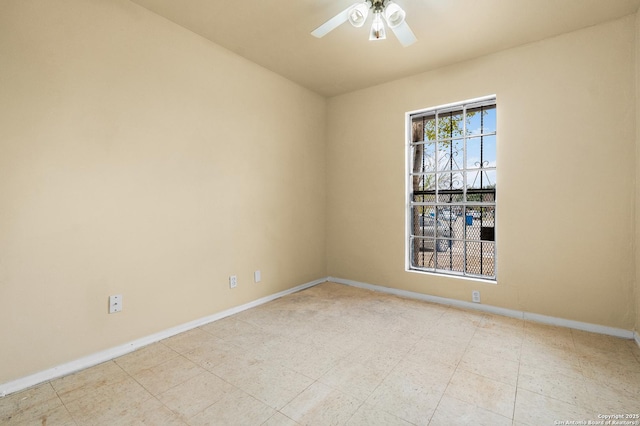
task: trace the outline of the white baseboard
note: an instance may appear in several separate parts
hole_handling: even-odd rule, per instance
[[[43,371],[12,381],[0,385],[0,398],[31,387],[99,364],[108,361],[169,337],[218,320],[243,311],[308,288],[327,281],[325,277],[269,296],[196,320],[141,338],[125,344],[102,351]]]
[[[639,348],[640,348],[640,335],[637,330],[635,333],[634,331],[634,339]]]
[[[629,330],[576,321],[510,309],[446,298],[376,285],[345,279],[333,277],[328,277],[327,280],[333,282],[409,298],[421,300],[444,305],[457,307],[474,310],[542,323],[559,326],[629,339],[633,339],[635,334],[636,342],[640,343],[637,333]]]

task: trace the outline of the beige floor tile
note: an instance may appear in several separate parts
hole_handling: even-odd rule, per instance
[[[311,345],[303,345],[300,349],[290,353],[289,357],[279,363],[298,373],[314,379],[318,379],[336,365],[336,364],[343,356],[325,348]]]
[[[447,320],[451,319],[457,321],[462,320],[466,324],[470,326],[476,327],[480,325],[484,318],[486,314],[482,312],[477,311],[468,309],[455,307],[451,306],[443,312],[442,319]]]
[[[437,362],[453,366],[457,366],[464,354],[467,346],[465,343],[453,343],[449,342],[445,343],[441,341],[425,338],[418,341],[406,356],[407,360],[417,363],[426,363]]]
[[[209,426],[213,425],[220,426],[261,425],[272,417],[277,412],[267,405],[259,401],[250,395],[238,389],[234,390],[226,394],[223,398],[212,405],[189,420],[190,426]]]
[[[269,333],[261,329],[257,329],[252,332],[247,332],[239,333],[235,335],[222,338],[227,344],[231,344],[242,348],[248,351],[254,351],[261,350],[261,347],[277,336]]]
[[[507,333],[515,336],[520,335],[524,336],[524,319],[508,317],[492,314],[485,314],[478,327],[480,329],[496,333]]]
[[[116,407],[113,412],[106,416],[99,416],[94,419],[96,425],[112,425],[116,426],[123,425],[151,425],[174,426],[187,426],[187,423],[184,422],[174,413],[155,399],[149,399],[139,404],[119,410]]]
[[[69,402],[80,397],[85,394],[102,386],[116,383],[128,379],[129,375],[125,372],[112,360],[67,376],[52,381],[51,384],[64,403]]]
[[[61,405],[52,408],[51,400],[36,409],[35,410],[22,412],[7,419],[0,418],[0,424],[7,426],[27,426],[31,425],[36,426],[48,425],[63,426],[76,426],[77,424],[65,406]]]
[[[453,426],[457,425],[462,426],[472,425],[483,426],[509,426],[513,423],[510,417],[505,417],[472,404],[444,395],[437,407],[431,420],[428,426]]]
[[[413,309],[402,312],[396,312],[395,316],[391,311],[387,316],[391,318],[375,317],[371,318],[369,322],[371,326],[375,327],[374,329],[385,327],[396,332],[402,330],[404,334],[414,335],[415,337],[420,338],[428,334],[434,327],[437,322],[441,317],[441,313],[433,313],[421,315]],[[384,324],[379,323],[384,322]]]
[[[514,361],[507,360],[490,355],[484,353],[474,349],[470,349],[465,352],[457,368],[464,370],[504,383],[515,386],[518,380],[519,363]]]
[[[584,405],[584,407],[588,408],[595,412],[602,413],[640,413],[640,397],[636,394],[628,392],[622,387],[613,386],[607,383],[591,379],[586,379],[585,384],[587,391],[588,399]]]
[[[214,374],[275,409],[280,409],[314,382],[312,379],[274,362],[245,358],[228,362],[213,369]]]
[[[638,363],[640,363],[640,342],[636,342],[636,340],[634,339],[628,339],[630,340],[626,340],[626,344],[630,349],[632,353],[635,357]]]
[[[552,325],[531,321],[525,321],[524,325],[526,336],[532,336],[536,335],[539,336],[553,338],[559,338],[563,339],[572,340],[572,333],[571,329],[563,327]]]
[[[385,329],[370,329],[366,335],[366,341],[362,342],[352,353],[359,351],[363,347],[373,347],[377,351],[393,352],[403,356],[411,350],[423,337],[417,334],[404,332],[401,328],[389,327]]]
[[[281,412],[295,421],[303,425],[343,425],[352,417],[362,403],[362,401],[341,392],[321,383],[317,382],[310,386],[282,409]]]
[[[358,363],[372,369],[386,369],[390,370],[400,362],[412,348],[415,344],[404,346],[391,343],[381,343],[377,339],[361,345],[348,355],[340,360],[342,362],[351,362]]]
[[[369,404],[380,410],[387,412],[411,423],[418,424],[427,424],[444,392],[454,371],[454,367],[448,365],[435,362],[429,365],[416,364],[408,361],[401,361],[390,373],[367,400]]]
[[[410,426],[410,423],[384,411],[380,410],[369,404],[366,403],[361,405],[353,416],[347,421],[346,425],[351,426]]]
[[[247,322],[236,319],[234,315],[208,324],[201,327],[201,329],[221,339],[230,344],[246,349],[254,349],[261,346],[274,337],[258,326]]]
[[[27,411],[42,404],[47,401],[52,400],[58,400],[58,404],[63,405],[50,383],[46,383],[15,393],[0,399],[0,419],[3,419],[10,415],[23,411]]]
[[[340,358],[347,355],[356,349],[360,344],[365,343],[359,338],[355,339],[351,336],[332,330],[317,330],[300,336],[295,340],[309,347],[316,348],[321,348],[326,352],[332,353],[335,357]]]
[[[627,370],[631,371],[640,372],[640,363],[631,350],[627,347],[623,348],[623,350],[611,348],[600,348],[596,347],[589,350],[586,349],[579,352],[578,356],[581,361],[584,360],[595,363],[616,363],[625,366]],[[626,346],[623,343],[622,346]]]
[[[518,377],[517,387],[568,403],[575,405],[583,406],[588,399],[586,384],[583,377],[569,376],[556,372],[552,372],[527,365],[521,365]]]
[[[184,356],[191,361],[208,370],[210,370],[223,363],[246,355],[248,351],[247,350],[228,343],[220,339],[221,340],[211,340],[203,343],[199,346],[191,351],[186,353]]]
[[[531,342],[524,342],[521,357],[521,364],[527,365],[552,372],[558,372],[570,376],[574,376],[578,377],[582,375],[582,370],[580,360],[575,351],[558,347],[549,347],[539,346]]]
[[[594,411],[583,408],[519,388],[517,392],[516,399],[514,417],[514,421],[522,424],[531,426],[552,425],[557,421],[583,421],[585,422],[598,420],[597,415]]]
[[[605,352],[632,352],[631,348],[627,343],[631,342],[631,339],[624,339],[607,335],[572,329],[571,333],[573,340],[576,349],[581,351],[588,352],[592,349],[596,348]]]
[[[65,404],[67,408],[75,420],[80,424],[94,424],[96,425],[107,424],[125,410],[137,411],[137,407],[146,401],[154,397],[132,378],[129,378],[120,382],[103,386],[87,393],[83,396],[70,402]]]
[[[394,368],[385,379],[385,382],[395,381],[400,384],[403,381],[409,381],[415,385],[427,390],[439,393],[444,392],[454,373],[455,367],[447,364],[436,362],[431,362],[430,364],[416,363],[402,359]]]
[[[157,395],[198,375],[207,371],[182,356],[178,356],[154,367],[139,372],[132,375],[139,383],[153,395]]]
[[[510,361],[518,362],[521,356],[523,339],[520,334],[512,335],[503,332],[499,333],[479,328],[469,343],[468,349],[484,353],[484,354]]]
[[[583,374],[586,378],[590,379],[612,388],[623,390],[631,394],[637,395],[640,400],[640,365],[634,362],[621,363],[599,359],[586,357],[581,359],[581,367]]]
[[[203,372],[180,384],[158,395],[158,399],[166,406],[179,416],[184,422],[223,398],[228,393],[234,390],[233,386],[216,376],[207,372]]]
[[[318,381],[364,401],[368,398],[384,379],[391,370],[391,368],[384,366],[368,366],[349,360],[343,360],[338,362],[335,366],[321,377]]]
[[[160,341],[162,343],[176,352],[183,355],[196,349],[205,344],[210,342],[215,343],[222,342],[222,340],[199,328],[195,328]]]
[[[305,350],[309,346],[284,336],[278,336],[271,339],[262,346],[261,346],[259,350],[250,353],[255,357],[266,361],[285,362],[294,354]]]
[[[44,419],[53,417],[63,420],[64,412],[70,417],[64,407],[62,402],[52,387],[49,383],[45,383],[24,391],[16,393],[0,399],[0,424],[7,424],[17,425],[40,422]]]
[[[473,321],[468,321],[463,318],[460,319],[450,318],[445,319],[441,318],[424,334],[424,338],[441,341],[441,342],[459,345],[460,344],[467,344],[470,342],[476,331],[477,326],[473,325]]]
[[[426,425],[431,418],[443,394],[438,391],[412,387],[409,385],[405,387],[394,383],[383,383],[372,395],[367,401],[367,404],[374,406],[377,410],[384,411],[415,425]]]
[[[179,354],[162,343],[155,343],[115,359],[115,362],[125,371],[130,374],[134,374],[161,364],[171,359],[179,356]]]
[[[453,376],[445,393],[446,395],[480,407],[484,409],[508,418],[512,418],[516,391],[515,386],[496,381],[461,369],[458,369]]]
[[[573,337],[565,332],[552,334],[552,332],[538,334],[538,333],[529,334],[525,332],[523,340],[523,348],[529,348],[533,347],[542,348],[548,348],[554,350],[572,352],[576,350],[575,345],[573,341]]]
[[[408,305],[403,309],[402,309],[400,314],[402,318],[404,318],[417,329],[420,330],[419,326],[430,328],[439,320],[440,320],[447,309],[442,309],[434,308],[435,305],[425,302],[418,302],[414,304],[407,303],[402,301]]]
[[[261,426],[296,426],[299,424],[283,414],[279,412],[277,412],[266,421]]]

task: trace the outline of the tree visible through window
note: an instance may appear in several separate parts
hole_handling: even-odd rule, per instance
[[[410,127],[408,185],[408,266],[410,270],[441,273],[495,280],[496,276],[496,246],[495,237],[496,215],[496,105],[495,98],[477,100],[423,111],[409,115]]]

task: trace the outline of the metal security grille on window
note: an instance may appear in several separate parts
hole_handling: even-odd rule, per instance
[[[409,225],[408,252],[410,269],[496,280],[496,246],[495,237],[496,215],[496,104],[493,98],[419,113],[410,116],[411,134],[409,158]]]

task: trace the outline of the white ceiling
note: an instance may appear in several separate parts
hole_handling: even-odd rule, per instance
[[[447,65],[611,20],[634,13],[640,5],[640,0],[395,0],[407,12],[407,21],[419,41],[404,49],[390,31],[385,41],[368,41],[371,15],[363,28],[354,28],[347,22],[321,39],[310,36],[311,31],[358,0],[131,0],[150,10],[254,62],[322,95],[333,96]]]

